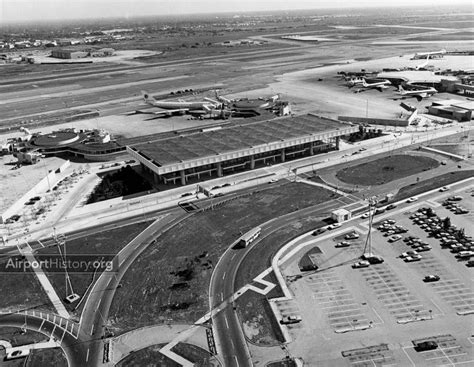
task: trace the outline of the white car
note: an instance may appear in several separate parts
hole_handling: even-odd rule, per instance
[[[405,202],[410,203],[417,201],[419,199],[415,197],[412,197],[410,198]]]
[[[440,187],[439,191],[442,192],[448,191],[449,189],[449,188],[445,186],[441,188]]]
[[[347,241],[343,241],[338,243],[334,246],[337,248],[348,247],[352,244],[351,243]]]
[[[393,235],[389,237],[388,241],[391,242],[395,242],[401,239],[403,237],[400,235]]]
[[[342,226],[342,223],[336,223],[329,225],[327,228],[330,230],[338,228]]]
[[[347,234],[346,233],[345,238],[346,240],[357,239],[359,238],[359,234],[355,232]]]
[[[412,257],[418,255],[417,251],[408,251],[403,253],[399,256],[402,258]]]
[[[365,219],[369,217],[370,214],[368,213],[366,213],[362,215],[361,218]]]
[[[420,256],[422,255],[413,255],[415,256],[411,256],[404,258],[405,263],[406,262],[411,262],[420,261],[422,257]]]
[[[370,265],[369,261],[363,260],[358,262],[357,262],[353,264],[352,263],[352,268],[360,268],[369,267]]]
[[[286,316],[281,320],[280,321],[281,324],[289,324],[298,323],[302,321],[302,320],[301,316],[297,315],[292,315],[290,316]]]

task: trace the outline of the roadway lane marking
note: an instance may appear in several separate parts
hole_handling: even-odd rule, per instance
[[[222,292],[221,294],[221,302],[223,302],[224,297]]]
[[[239,363],[236,355],[234,355],[234,356],[237,366],[241,366],[240,365]]]
[[[101,301],[101,300],[100,298],[96,306],[95,310],[97,311],[100,305]]]
[[[226,316],[225,318],[225,322],[228,329],[229,327],[228,320]]]
[[[222,278],[222,280],[224,280],[226,275],[226,272],[224,272]]]
[[[96,325],[92,324],[90,335],[93,335],[94,326]]]
[[[45,321],[44,319],[43,319],[41,324],[38,330],[39,331],[41,331],[41,327],[42,328]]]
[[[234,252],[234,253],[231,258],[231,260],[235,257],[237,253]]]
[[[88,362],[90,349],[88,347],[86,355],[86,362]]]

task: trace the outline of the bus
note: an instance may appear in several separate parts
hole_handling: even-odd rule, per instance
[[[242,236],[241,237],[238,243],[238,246],[241,247],[246,247],[250,244],[259,236],[261,232],[261,228],[259,227],[257,227],[249,231]]]

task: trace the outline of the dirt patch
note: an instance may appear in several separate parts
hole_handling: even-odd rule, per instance
[[[33,350],[30,355],[24,367],[34,367],[38,366],[47,367],[68,367],[68,363],[65,355],[61,348],[54,348],[50,349],[45,349]]]
[[[417,155],[393,155],[355,166],[345,168],[336,173],[336,177],[341,181],[349,184],[366,186],[375,185],[380,185],[402,178],[406,177],[431,169],[438,167],[440,163],[434,159],[428,157]]]

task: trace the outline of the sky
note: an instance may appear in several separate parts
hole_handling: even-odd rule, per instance
[[[404,6],[408,5],[421,6],[464,4],[473,4],[472,0],[0,0],[0,21],[45,20],[90,19],[112,17],[130,17],[144,15],[162,15],[204,13],[253,11],[304,9],[384,6]]]

